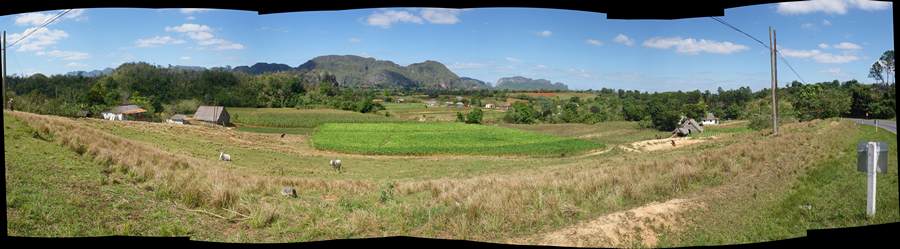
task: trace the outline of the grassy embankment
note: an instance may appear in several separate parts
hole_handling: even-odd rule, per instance
[[[125,202],[129,213],[116,213],[98,208],[99,216],[125,215],[137,223],[177,225],[178,234],[188,234],[195,239],[223,241],[295,241],[397,235],[497,241],[551,231],[613,212],[627,210],[651,202],[700,195],[715,190],[723,200],[742,193],[776,192],[785,182],[769,180],[800,176],[833,153],[847,150],[846,144],[855,142],[859,134],[846,131],[853,124],[824,121],[785,125],[782,136],[770,138],[759,132],[744,132],[698,145],[671,150],[642,153],[617,153],[575,158],[502,158],[475,156],[423,157],[360,156],[323,152],[310,148],[304,135],[278,136],[204,127],[63,118],[20,113],[5,116],[5,137],[18,135],[29,142],[6,143],[7,176],[32,173],[39,178],[43,173],[41,163],[25,151],[35,150],[36,146],[55,146],[84,161],[81,170],[112,187],[129,189],[137,193],[111,193],[104,200],[98,195],[87,195],[82,198],[98,207],[142,194],[149,203],[179,203],[173,206],[144,208],[141,203]],[[27,195],[28,189],[41,188],[51,193],[69,190],[68,181],[62,180],[44,183],[28,180],[7,187],[7,196],[19,196],[15,203],[30,203],[48,194]],[[72,227],[83,226],[84,220],[61,219],[58,212],[47,212],[44,219],[23,215],[10,215],[11,224],[31,223],[35,226],[48,226],[48,221],[58,221]],[[114,222],[99,224],[107,229],[96,232],[75,229],[70,235],[107,234],[139,235],[161,233],[152,226],[115,231]],[[336,156],[345,160],[346,173],[338,174],[327,169],[327,160]],[[11,234],[51,236],[59,233],[52,231],[41,233],[34,230],[9,226]],[[46,140],[34,138],[27,132],[12,128],[15,120],[32,127]],[[300,198],[282,198],[276,193],[284,186],[296,187]],[[234,161],[227,163],[214,160],[220,148],[232,154]],[[8,208],[8,214],[26,211],[22,205]],[[202,210],[224,217],[219,218],[183,209]],[[64,169],[77,161],[67,159],[60,161]],[[153,223],[154,211],[167,218]],[[22,146],[21,150],[14,150],[9,146]],[[799,141],[805,145],[794,146]]]

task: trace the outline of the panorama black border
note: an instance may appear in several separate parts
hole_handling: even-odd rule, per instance
[[[0,16],[40,11],[76,8],[206,8],[255,11],[260,15],[303,11],[320,11],[398,7],[488,8],[495,7],[516,7],[562,9],[606,13],[608,19],[654,19],[665,20],[725,15],[725,9],[753,5],[793,1],[797,0],[685,0],[681,1],[661,0],[602,1],[592,0],[436,0],[311,0],[292,1],[286,0],[134,0],[130,1],[100,0],[52,0],[47,2],[35,1],[0,0]],[[9,236],[6,211],[0,214],[4,225],[0,237],[0,245],[16,245],[16,248],[47,246],[75,247],[108,245],[148,247],[162,245],[174,245],[194,248],[253,247],[276,248],[330,248],[334,247],[391,248],[400,246],[468,248],[567,248],[563,247],[501,244],[463,240],[455,240],[402,236],[286,243],[246,244],[194,241],[187,237],[152,237],[118,236],[64,238],[44,238]],[[780,240],[746,244],[699,246],[692,247],[766,248],[790,248],[814,246],[833,247],[889,246],[897,243],[894,237],[900,229],[900,222],[853,227],[807,230],[807,236]],[[4,189],[6,185],[5,164],[4,158],[4,169],[0,174]],[[6,194],[4,190],[2,206],[6,209]]]
[[[183,1],[161,0],[135,0],[131,1],[113,0],[59,0],[47,2],[4,0],[0,9],[0,15],[6,15],[20,13],[75,8],[123,8],[210,8],[255,11],[261,14],[268,14],[301,11],[317,11],[395,7],[433,7],[456,8],[507,7],[525,7],[575,10],[606,13],[609,19],[672,19],[714,16],[723,16],[725,9],[743,6],[780,2],[785,1],[773,0],[686,0],[682,1],[660,0],[603,1],[599,0],[379,0],[316,0],[298,1],[276,0],[205,0]]]

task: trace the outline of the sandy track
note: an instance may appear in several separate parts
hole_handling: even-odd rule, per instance
[[[630,210],[611,213],[592,220],[551,232],[523,238],[513,239],[509,243],[518,244],[543,245],[577,247],[625,247],[632,246],[636,243],[640,243],[644,246],[653,247],[658,243],[658,236],[662,230],[673,231],[678,231],[685,223],[679,214],[694,208],[705,208],[705,204],[691,199],[673,199],[662,203],[653,202]]]
[[[624,145],[620,146],[623,150],[631,152],[641,152],[670,149],[674,149],[694,144],[706,142],[718,138],[714,136],[701,138],[679,137],[647,140],[635,142],[628,145]]]

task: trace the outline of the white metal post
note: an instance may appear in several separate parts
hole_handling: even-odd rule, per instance
[[[876,207],[876,175],[877,165],[878,147],[876,142],[869,142],[867,145],[868,154],[867,167],[867,205],[866,212],[868,217],[872,217],[875,215]]]

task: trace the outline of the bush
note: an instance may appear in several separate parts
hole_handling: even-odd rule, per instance
[[[750,122],[748,126],[752,129],[757,130],[772,129],[772,119],[771,100],[761,99],[749,103],[745,112]],[[779,101],[779,124],[786,123],[795,122],[797,113],[789,102],[782,100]]]
[[[465,123],[474,124],[481,124],[483,115],[483,111],[479,108],[476,108],[468,114]]]
[[[537,113],[532,106],[521,102],[513,103],[511,107],[506,113],[503,120],[509,123],[524,124],[528,124],[533,123],[537,117]]]

